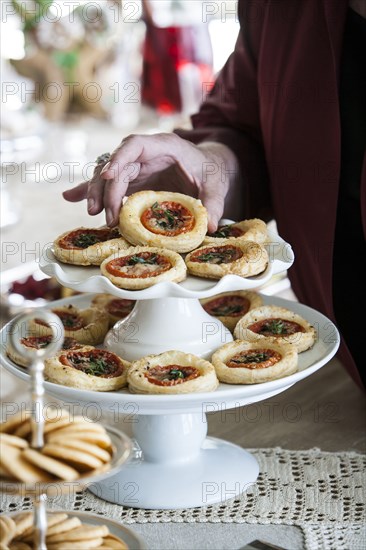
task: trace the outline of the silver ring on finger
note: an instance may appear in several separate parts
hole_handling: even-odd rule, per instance
[[[111,155],[110,153],[105,153],[97,157],[96,162],[97,166],[99,167],[99,166],[103,167],[104,166],[110,161]]]

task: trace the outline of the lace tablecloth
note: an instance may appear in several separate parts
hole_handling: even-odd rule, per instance
[[[365,477],[366,456],[356,453],[329,453],[314,449],[306,451],[292,451],[276,448],[251,450],[260,463],[260,474],[256,484],[240,497],[213,506],[191,509],[169,510],[148,510],[128,508],[103,501],[87,491],[79,492],[71,496],[63,496],[49,501],[49,507],[73,510],[85,510],[119,520],[126,524],[163,524],[171,523],[192,524],[252,524],[290,525],[300,527],[303,533],[306,549],[366,549],[365,516]],[[29,509],[32,505],[30,498],[11,497],[1,494],[1,512]]]

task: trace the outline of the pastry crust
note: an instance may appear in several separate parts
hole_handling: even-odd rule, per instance
[[[207,278],[218,279],[228,274],[235,274],[244,277],[250,277],[262,273],[266,268],[268,264],[268,254],[265,248],[261,244],[250,241],[239,243],[234,240],[227,239],[225,242],[217,245],[205,245],[193,251],[187,255],[185,260],[188,270],[191,274]],[[228,261],[220,263],[214,263],[208,258],[213,257],[213,261],[216,262],[217,256],[223,255]],[[197,257],[204,257],[206,261],[192,261]],[[232,257],[231,252],[235,254],[235,251],[239,252]]]
[[[197,392],[205,392],[214,391],[218,386],[218,382],[214,368],[211,363],[194,355],[172,350],[158,355],[151,355],[134,362],[130,368],[127,377],[129,389],[132,393],[153,394],[177,394]],[[150,382],[145,374],[153,373],[157,367],[169,367],[167,366],[181,367],[192,367],[198,371],[197,377],[180,383],[174,383],[174,385],[160,385]]]
[[[31,337],[22,338],[21,341],[22,346],[27,350],[35,350],[44,347],[47,340],[51,341],[51,336],[29,336]],[[30,361],[20,355],[18,351],[11,345],[10,341],[8,340],[6,350],[7,356],[15,363],[20,366],[26,368],[30,365]],[[79,349],[84,346],[76,340],[68,337],[64,339],[62,346],[62,350],[69,349]],[[38,348],[34,345],[29,345],[29,340],[31,343],[33,340],[35,345],[38,340],[40,344]]]
[[[61,306],[50,310],[60,317],[63,322],[64,326],[65,337],[70,337],[85,345],[96,345],[102,343],[109,328],[109,319],[107,314],[101,310],[94,307],[87,308],[83,310],[78,309],[70,304],[69,306]],[[50,327],[33,320],[29,324],[29,331],[36,336],[44,336],[52,334]],[[76,319],[78,324],[71,325],[72,319]]]
[[[90,228],[80,227],[64,233],[55,240],[53,250],[54,254],[59,261],[70,264],[87,266],[90,265],[100,265],[104,259],[113,254],[130,247],[130,243],[125,240],[119,233],[118,228],[111,229],[105,226],[98,228]],[[74,246],[67,248],[60,245],[69,237],[78,232],[85,232],[84,234],[88,235],[102,234],[108,232],[112,235],[117,233],[117,237],[85,246],[88,241],[86,238],[84,246]]]
[[[241,291],[231,291],[218,294],[209,298],[201,299],[200,302],[202,306],[209,314],[218,319],[232,332],[233,332],[238,321],[250,310],[261,306],[264,303],[261,297],[257,292],[243,290]],[[215,307],[215,303],[218,311],[222,310],[224,314],[218,314],[213,311],[211,306]],[[227,313],[224,312],[226,307]]]
[[[200,200],[188,196],[183,194],[163,191],[140,191],[130,196],[122,208],[119,221],[121,234],[130,242],[135,245],[144,245],[165,248],[178,252],[183,253],[193,250],[201,244],[207,231],[207,222],[208,224],[207,212]],[[165,224],[165,228],[159,229],[160,233],[156,233],[146,227],[141,220],[143,215],[157,203],[159,205],[162,203],[174,203],[182,206],[189,211],[189,214],[193,216],[193,227],[184,229],[174,226],[169,228],[163,220],[170,221],[162,216],[160,223]],[[169,231],[176,234],[172,235],[168,235]]]
[[[233,240],[237,242],[253,241],[259,243],[265,243],[268,237],[266,223],[260,219],[254,218],[231,224],[220,225],[215,233],[206,235],[203,244],[215,244],[227,241],[227,239]]]
[[[45,377],[48,381],[67,386],[82,389],[96,391],[115,391],[127,385],[127,372],[131,364],[115,354],[106,350],[97,349],[92,346],[85,346],[79,350],[70,352],[64,351],[60,352],[55,356],[45,361]],[[111,359],[115,362],[115,366],[122,372],[115,376],[105,377],[95,375],[85,372],[67,364],[70,358],[77,357],[77,362],[83,355],[89,355],[90,351],[98,357],[96,358],[109,361]]]
[[[116,286],[120,288],[136,290],[150,287],[157,283],[165,281],[178,282],[183,281],[186,277],[186,267],[184,262],[179,254],[170,250],[152,247],[132,247],[121,253],[111,256],[104,261],[101,266],[101,273],[105,276]],[[128,261],[128,269],[131,268],[129,276],[123,276],[123,272],[119,275],[111,273],[109,270],[112,261],[119,259],[127,258],[130,257]],[[165,259],[167,269],[155,275],[149,276],[149,271],[154,274],[154,267],[159,268],[158,264],[144,263],[142,261],[145,257],[149,263],[155,257]],[[137,256],[142,262],[130,263],[135,261]]]
[[[237,324],[233,334],[235,338],[252,342],[257,341],[261,341],[265,338],[268,341],[274,343],[286,343],[294,345],[299,353],[311,348],[315,342],[316,336],[316,331],[306,320],[299,315],[285,308],[267,305],[252,310],[245,315]],[[277,326],[278,334],[269,335],[267,331],[260,333],[253,331],[249,327],[256,323],[262,322],[268,319],[274,319]],[[292,333],[286,332],[286,328],[281,332],[281,325],[277,325],[283,321],[288,321],[295,324],[294,329],[298,324],[303,330],[296,330]]]
[[[247,342],[238,340],[226,344],[217,350],[212,357],[212,361],[218,377],[221,382],[232,384],[252,384],[261,383],[277,379],[293,374],[297,370],[298,358],[297,350],[293,345],[281,343],[274,343],[265,338],[258,342]],[[234,357],[243,352],[250,352],[249,357],[269,351],[277,353],[280,357],[276,363],[266,367],[260,367],[260,362],[256,368],[252,362],[253,368],[248,368],[244,366],[234,367],[227,366],[227,363]]]
[[[109,326],[112,327],[115,323],[124,318],[128,316],[133,309],[136,302],[135,300],[130,300],[118,298],[112,295],[108,294],[97,294],[93,299],[91,303],[92,306],[102,310],[108,315],[109,321]]]

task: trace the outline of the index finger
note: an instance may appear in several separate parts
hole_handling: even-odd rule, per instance
[[[117,179],[106,181],[104,187],[104,195],[103,199],[106,212],[106,218],[107,224],[111,227],[118,224],[118,220],[123,198],[125,196],[129,183],[135,179],[139,174],[141,165],[138,163],[128,163],[124,168]]]
[[[100,174],[103,179],[114,181],[119,180],[122,173],[126,168],[126,166],[133,164],[138,161],[143,152],[143,146],[142,141],[135,136],[130,136],[124,139],[119,146],[111,155],[110,161],[105,165]],[[125,193],[129,182],[129,178],[125,178],[125,186],[120,188],[124,195]]]

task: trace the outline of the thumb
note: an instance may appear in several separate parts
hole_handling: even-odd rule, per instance
[[[208,213],[208,232],[211,233],[217,230],[219,220],[221,220],[224,209],[224,199],[221,195],[202,189],[198,197],[206,208]]]

